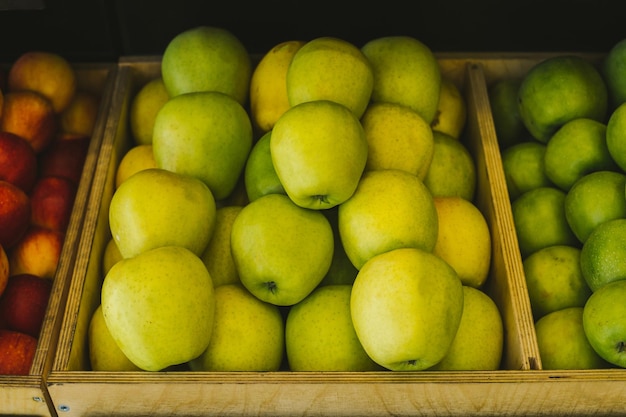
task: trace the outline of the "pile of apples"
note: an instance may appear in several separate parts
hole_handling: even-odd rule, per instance
[[[94,124],[96,119],[99,97],[79,89],[76,71],[64,57],[52,52],[29,51],[19,56],[0,78],[0,374],[24,375],[29,373],[52,288]]]
[[[446,217],[426,184],[430,162],[435,160],[435,133],[464,102],[452,83],[443,84],[438,63],[429,49],[415,38],[395,37],[376,39],[361,49],[339,38],[323,38],[277,45],[255,69],[247,51],[235,36],[221,28],[199,27],[181,33],[170,42],[161,60],[161,75],[140,88],[130,106],[129,124],[137,142],[120,161],[115,189],[108,210],[111,236],[103,257],[104,277],[99,305],[94,311],[89,329],[90,360],[93,370],[278,371],[349,371],[449,369],[498,369],[502,355],[503,332],[501,316],[494,302],[479,289],[488,277],[491,247],[486,220],[471,202],[476,177],[472,160],[465,174],[471,177],[469,198],[439,195],[452,213],[456,203],[477,217]],[[449,253],[454,253],[471,265],[484,265],[473,281],[466,280]],[[477,239],[465,245],[459,229],[467,219]],[[436,237],[444,236],[461,247],[437,252]],[[379,131],[379,149],[365,135],[380,122],[388,124]],[[453,142],[459,144],[465,118],[456,114]],[[404,87],[377,85],[375,79],[406,80]],[[443,169],[436,185],[455,181],[453,172]],[[374,69],[376,63],[394,68],[386,76]],[[409,145],[395,149],[395,140]],[[446,157],[436,162],[441,169],[446,163]],[[149,131],[148,138],[136,134]]]
[[[607,55],[595,62],[586,57],[575,55],[558,55],[541,60],[519,77],[500,79],[488,87],[496,132],[502,153],[503,165],[536,331],[543,369],[594,369],[626,366],[623,346],[626,342],[626,325],[624,305],[626,250],[626,128],[626,80],[623,69],[626,61],[626,39],[612,47]]]

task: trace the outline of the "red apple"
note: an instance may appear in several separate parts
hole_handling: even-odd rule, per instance
[[[60,113],[68,106],[74,95],[77,88],[77,76],[71,64],[62,56],[55,53],[39,51],[28,51],[23,54],[11,65],[7,77],[7,85],[8,91],[28,90],[38,92],[52,102],[55,113]]]
[[[5,329],[0,331],[0,375],[28,375],[33,362],[37,347],[38,340],[32,336],[19,332]]]
[[[7,251],[17,244],[17,243],[23,236],[30,225],[31,215],[31,209],[30,200],[27,194],[18,187],[6,181],[0,180],[0,243]]]
[[[9,255],[9,260],[10,270],[12,275],[21,274],[30,274],[35,275],[41,278],[53,279],[57,268],[61,253],[64,239],[64,233],[57,231],[33,225],[28,230],[19,242],[11,251]]]
[[[49,148],[39,155],[39,168],[40,176],[54,176],[66,178],[70,180],[78,187],[82,173],[83,168],[89,145],[90,138],[88,136],[71,134],[59,134],[53,141]]]
[[[4,328],[25,333],[38,338],[46,311],[52,287],[52,281],[28,274],[19,274],[10,276],[5,292],[0,299],[0,323],[3,323]]]
[[[1,297],[6,287],[8,281],[9,275],[9,263],[7,255],[2,245],[0,245],[0,297]]]
[[[58,122],[57,117],[49,100],[37,92],[24,90],[5,93],[4,99],[3,112],[0,126],[0,130],[13,133],[26,139],[31,145],[37,154],[48,146],[52,140],[58,128]]]
[[[65,233],[70,219],[76,193],[76,187],[74,183],[67,178],[52,176],[39,177],[30,195],[31,207],[31,224],[59,231]]]
[[[27,140],[12,133],[0,131],[0,180],[7,181],[19,187],[27,193],[32,189],[37,176],[37,158],[33,148],[30,145]]]

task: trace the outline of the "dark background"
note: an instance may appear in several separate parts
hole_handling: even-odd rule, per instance
[[[252,54],[264,53],[277,43],[290,39],[310,39],[320,36],[336,36],[360,45],[376,37],[390,35],[408,35],[416,37],[436,52],[512,52],[559,51],[604,52],[626,35],[626,13],[624,0],[540,0],[419,0],[409,1],[385,0],[370,4],[364,1],[239,1],[183,0],[175,1],[153,0],[0,0],[0,61],[10,61],[26,50],[47,50],[61,53],[72,61],[113,61],[124,55],[153,55],[162,53],[170,39],[183,30],[199,25],[209,25],[227,28],[240,38]]]

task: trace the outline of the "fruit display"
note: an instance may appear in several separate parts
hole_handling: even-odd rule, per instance
[[[433,53],[419,40],[407,37],[387,37],[373,40],[361,48],[340,38],[326,37],[277,45],[253,65],[240,54],[242,46],[231,33],[212,27],[199,27],[182,32],[169,42],[160,63],[160,74],[137,86],[126,114],[130,143],[119,155],[105,229],[107,246],[116,248],[116,258],[107,254],[99,305],[92,313],[88,340],[111,340],[133,365],[145,371],[181,370],[220,371],[428,370],[447,357],[443,370],[496,370],[501,368],[504,340],[502,316],[486,290],[491,262],[491,232],[486,218],[473,201],[477,185],[475,160],[464,142],[467,105],[459,87],[443,74]],[[494,327],[492,335],[479,337],[491,347],[448,354],[463,316],[466,285],[488,298],[477,303],[492,311],[467,320],[463,344],[471,344],[477,326]],[[101,370],[108,363],[118,370],[121,363],[96,346],[89,346],[91,367]],[[230,58],[228,64],[191,59],[202,51],[217,49]],[[324,322],[323,311],[337,311],[330,329],[311,330]],[[248,352],[242,343],[256,343],[268,350],[264,355]],[[274,77],[284,80],[284,85],[263,82]],[[464,164],[449,163],[448,154]],[[360,357],[342,364],[354,352]],[[482,363],[471,355],[487,355]],[[421,74],[417,79],[408,75],[411,71]],[[246,314],[258,314],[247,323]],[[334,276],[348,270],[347,278]]]
[[[485,86],[494,62],[455,55],[422,57],[419,67],[440,70],[425,77],[439,86],[436,100],[427,94],[429,82],[401,77],[411,62],[399,60],[431,51],[414,38],[384,38],[361,50],[336,38],[314,39],[328,49],[306,48],[308,41],[286,41],[251,60],[247,98],[240,101],[234,89],[167,92],[166,71],[176,71],[179,89],[186,70],[158,57],[122,62],[110,115],[109,131],[98,164],[56,352],[46,384],[56,409],[82,415],[94,410],[137,415],[179,414],[295,414],[338,415],[435,414],[454,409],[460,414],[535,414],[535,399],[557,415],[584,390],[586,397],[571,407],[593,412],[621,410],[613,400],[624,377],[583,339],[582,305],[568,314],[550,316],[549,310],[588,299],[591,292],[581,270],[558,280],[571,288],[564,294],[547,273],[553,264],[566,271],[582,259],[582,247],[562,245],[528,255],[528,273],[524,273],[513,221],[506,216],[511,204],[503,173]],[[332,71],[352,71],[354,84],[369,90],[369,76],[359,52],[365,55],[374,75],[370,97],[364,111],[338,103],[323,90]],[[312,66],[318,53],[339,54],[320,65],[325,71],[289,77],[290,64],[302,50],[301,60]],[[558,371],[543,367],[538,348],[556,350],[563,339],[569,343]],[[288,89],[309,82],[315,87],[299,91],[319,98],[290,105]],[[547,174],[518,169],[518,179],[549,181]],[[541,305],[529,305],[531,270],[534,275],[534,291],[547,297]],[[548,143],[535,140],[532,163],[539,165]],[[403,63],[385,75],[383,63],[387,53]],[[593,121],[580,140],[597,141],[597,121]],[[160,399],[166,410],[152,402],[136,401],[148,391]],[[587,375],[580,365],[591,366],[594,389],[585,390]],[[188,32],[184,38],[220,32],[207,28]],[[565,191],[558,189],[549,204],[565,203]],[[167,51],[183,63],[183,48]],[[534,248],[536,235],[529,232],[528,248]],[[387,101],[396,90],[402,104]],[[535,328],[533,314],[547,319]],[[521,207],[531,219],[538,209]],[[611,341],[600,333],[595,339],[606,345]],[[539,231],[548,237],[555,231],[545,226]],[[342,94],[343,99],[359,99],[359,94]],[[225,83],[246,84],[221,76]],[[247,59],[232,58],[246,68]],[[195,45],[206,48],[206,38]],[[388,80],[377,85],[377,75]],[[578,239],[572,229],[567,238]],[[571,389],[580,380],[583,388]]]
[[[2,250],[2,277],[0,281],[0,324],[2,344],[0,375],[28,375],[42,327],[70,221],[88,147],[98,113],[99,99],[96,94],[80,85],[78,71],[62,56],[52,52],[29,51],[18,57],[7,69],[3,83],[3,97],[0,127],[0,246]]]
[[[613,367],[623,368],[624,320],[615,318],[620,314],[614,306],[623,304],[618,285],[603,290],[608,285],[626,278],[624,250],[625,235],[621,226],[626,219],[626,173],[621,162],[624,158],[623,97],[624,75],[616,70],[624,58],[624,43],[617,43],[606,56],[592,58],[571,54],[547,57],[531,65],[524,74],[496,80],[489,86],[489,97],[494,116],[494,125],[498,139],[517,238],[535,324],[543,369],[591,369]]]

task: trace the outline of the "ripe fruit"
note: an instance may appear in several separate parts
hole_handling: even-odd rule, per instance
[[[546,144],[536,141],[531,141],[527,142],[523,142],[512,145],[502,151],[502,161],[506,184],[510,200],[514,200],[527,191],[537,188],[554,186],[546,174],[545,167],[545,160]]]
[[[538,63],[528,71],[521,83],[518,94],[520,116],[525,126],[533,137],[543,143],[547,143],[552,135],[567,122],[577,118],[587,118],[601,122],[605,119],[608,106],[608,97],[607,88],[603,79],[598,70],[588,61],[578,56],[558,55],[544,60]]]
[[[626,259],[626,219],[621,218],[607,221],[597,226],[591,233],[583,245],[581,252],[580,259],[583,276],[592,291],[596,291],[605,285],[613,281],[624,279],[626,276],[626,264],[623,259]]]
[[[26,140],[21,137],[8,132],[0,132],[0,180],[6,181],[15,185],[27,193],[31,190],[35,182],[37,175],[37,157],[34,150]]]
[[[37,347],[37,339],[32,336],[20,332],[4,329],[0,329],[0,375],[28,375],[36,353]]]
[[[37,276],[29,274],[17,274],[10,277],[4,294],[0,298],[0,323],[2,323],[4,328],[13,330],[28,334],[38,339],[45,315],[52,288],[52,281],[47,279],[43,279]]]
[[[161,108],[169,99],[169,95],[166,89],[162,78],[158,77],[145,83],[133,97],[131,104],[129,116],[129,123],[133,140],[136,145],[147,145],[152,144],[152,138],[155,119],[158,112]]]
[[[243,105],[247,100],[252,69],[250,56],[241,41],[231,32],[222,28],[207,26],[199,26],[181,32],[171,39],[164,51],[161,64],[161,71],[164,84],[170,98],[186,93],[206,91],[211,91],[224,93]]]
[[[26,232],[30,224],[31,214],[31,210],[30,199],[26,193],[16,186],[6,181],[0,180],[0,244],[8,250],[15,246]]]

